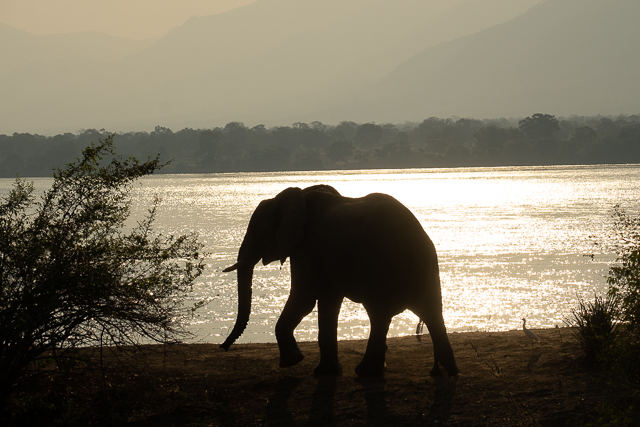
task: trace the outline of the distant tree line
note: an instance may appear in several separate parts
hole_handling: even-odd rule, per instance
[[[154,131],[118,133],[114,139],[119,154],[141,158],[160,153],[161,161],[173,161],[161,171],[167,173],[188,173],[398,168],[456,167],[471,166],[514,166],[559,164],[640,163],[640,115],[557,118],[553,115],[538,113],[520,120],[497,119],[481,120],[466,118],[429,118],[419,123],[389,124],[342,122],[337,125],[328,125],[318,122],[304,123],[268,128],[263,125],[248,127],[239,122],[230,122],[226,126],[207,129],[186,128],[176,132],[158,125]],[[85,146],[112,133],[105,130],[90,129],[50,137],[26,133],[0,136],[0,177],[14,177],[51,176],[53,169],[74,160]]]

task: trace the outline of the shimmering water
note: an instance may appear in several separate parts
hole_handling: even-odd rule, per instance
[[[143,213],[156,195],[163,199],[156,227],[164,233],[198,232],[207,252],[207,269],[196,285],[193,298],[211,298],[211,302],[199,312],[191,327],[200,341],[221,343],[235,323],[236,308],[236,273],[225,274],[220,271],[234,262],[250,216],[260,200],[272,197],[289,186],[305,187],[320,183],[332,185],[345,196],[358,197],[375,191],[391,194],[412,210],[436,245],[440,260],[445,321],[449,331],[506,330],[520,327],[522,317],[527,317],[530,327],[560,326],[579,296],[589,296],[606,289],[605,278],[612,255],[600,253],[593,241],[605,242],[613,206],[619,203],[633,212],[639,207],[640,165],[599,166],[516,167],[330,172],[208,174],[204,175],[159,175],[142,179],[134,192],[134,216]],[[273,342],[275,323],[286,300],[290,285],[289,262],[281,268],[279,263],[257,267],[254,276],[252,314],[249,325],[239,342]],[[339,339],[367,338],[369,329],[368,318],[361,306],[346,300],[340,313]],[[390,328],[389,336],[407,335],[415,331],[417,317],[407,311],[395,317]],[[295,332],[299,340],[311,340],[317,337],[317,317],[315,311],[304,319]],[[12,180],[0,180],[0,191],[9,187]],[[36,180],[37,187],[51,180]]]

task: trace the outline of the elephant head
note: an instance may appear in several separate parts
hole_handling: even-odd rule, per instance
[[[236,322],[234,328],[221,347],[227,350],[242,334],[248,323],[251,307],[251,290],[254,265],[261,261],[264,266],[278,259],[282,264],[304,237],[304,227],[308,216],[302,189],[298,188],[288,188],[272,199],[263,200],[256,209],[251,218],[243,241],[239,250],[237,262],[223,271],[227,272],[237,270],[238,288],[238,310]]]

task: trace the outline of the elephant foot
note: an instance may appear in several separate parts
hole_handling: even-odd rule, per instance
[[[458,366],[454,364],[453,366],[449,366],[444,368],[448,376],[448,377],[453,378],[457,377],[459,372]],[[430,372],[430,376],[435,378],[438,377],[443,377],[444,375],[439,365],[435,365]]]
[[[431,369],[430,374],[430,376],[434,378],[441,377],[445,376],[444,375],[439,366],[435,366]]]
[[[360,377],[378,377],[383,376],[386,369],[386,363],[378,364],[370,364],[362,362],[355,368],[355,373]]]
[[[281,352],[280,356],[280,360],[279,367],[284,368],[294,366],[304,359],[304,356],[300,350],[296,350],[292,352],[283,353]]]
[[[459,369],[458,369],[457,365],[453,365],[455,366],[445,367],[445,369],[447,373],[450,378],[457,378],[459,373]]]
[[[341,375],[343,371],[342,364],[337,360],[326,362],[328,361],[321,361],[314,369],[314,376],[337,375]]]

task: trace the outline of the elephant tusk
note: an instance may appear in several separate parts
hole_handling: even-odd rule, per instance
[[[239,262],[231,266],[224,269],[223,272],[230,272],[235,270],[238,269],[239,265]]]
[[[229,272],[234,271],[240,269],[253,267],[256,263],[257,261],[252,263],[245,260],[241,259],[231,266],[224,269],[223,272]]]

